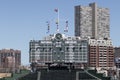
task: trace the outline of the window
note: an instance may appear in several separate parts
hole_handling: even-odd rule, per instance
[[[52,49],[53,48],[49,48],[50,53]]]
[[[80,47],[79,49],[81,52],[82,47]]]
[[[58,48],[59,51],[63,51],[62,50],[61,46],[60,48]]]
[[[68,48],[67,46],[66,51],[69,51],[69,47]]]
[[[75,52],[75,47],[73,47],[73,52]]]
[[[40,47],[38,47],[37,46],[36,51],[39,51]]]

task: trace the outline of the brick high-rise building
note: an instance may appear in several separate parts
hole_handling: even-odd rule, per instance
[[[115,67],[114,66],[114,48],[112,44],[112,41],[110,40],[103,40],[105,39],[98,40],[94,39],[90,39],[89,42],[89,66],[92,67],[96,68],[94,67],[99,68],[106,68],[107,69]]]
[[[14,70],[19,68],[21,64],[21,51],[19,50],[7,49],[3,49],[1,50],[0,51],[0,68],[3,69],[8,69],[8,70],[12,69],[12,72],[14,68]]]
[[[88,36],[92,38],[98,39],[103,38],[110,38],[110,20],[109,9],[107,8],[98,7],[96,3],[92,3],[90,4],[88,5],[90,6],[75,6],[75,36],[85,37],[89,37]]]

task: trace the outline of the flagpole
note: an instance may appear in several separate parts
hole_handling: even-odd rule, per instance
[[[54,10],[56,11],[54,12],[57,12],[57,22],[56,20],[57,29],[56,31],[58,34],[59,30],[59,9],[58,8]]]
[[[59,32],[59,8],[57,14],[58,12],[58,16],[57,25],[57,32]]]
[[[58,10],[58,25],[59,23],[59,8]]]

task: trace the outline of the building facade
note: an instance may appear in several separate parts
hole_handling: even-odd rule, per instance
[[[87,65],[88,61],[88,43],[87,39],[82,39],[79,37],[70,37],[66,36],[63,34],[58,33],[56,34],[45,37],[43,40],[31,40],[29,44],[30,48],[29,53],[30,59],[29,57],[30,63],[34,63],[34,62],[38,63],[42,63],[44,64],[48,63],[52,64],[57,63],[57,64],[61,63],[65,64],[64,63],[68,64],[66,63],[72,63],[77,64],[86,63]]]
[[[3,49],[1,50],[0,51],[0,69],[8,69],[9,72],[10,68],[12,70],[19,69],[19,68],[21,64],[21,51],[19,50],[7,49]]]
[[[89,65],[90,67],[101,68],[109,69],[114,67],[114,49],[112,43],[112,41],[110,40],[105,40],[103,39],[99,40],[93,39],[89,39]]]
[[[92,38],[98,39],[103,38],[110,38],[110,19],[109,10],[108,8],[104,8],[98,7],[96,3],[93,3],[89,4],[89,6],[75,6],[75,36],[85,37],[89,37],[88,36]]]
[[[120,69],[120,47],[116,47],[114,48],[114,52],[115,56],[114,54],[115,64],[118,69],[119,67]]]
[[[114,47],[115,58],[120,58],[120,47]]]
[[[118,79],[119,80],[120,80],[120,47],[114,47],[114,56],[116,69],[116,75]]]

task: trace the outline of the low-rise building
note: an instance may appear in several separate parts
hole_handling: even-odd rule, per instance
[[[114,56],[116,69],[116,74],[118,79],[120,79],[120,47],[114,47]]]
[[[31,40],[29,44],[30,48],[29,53],[30,58],[28,59],[30,59],[30,63],[36,63],[34,62],[41,64],[75,64],[83,66],[83,65],[87,65],[88,61],[88,40],[86,39],[82,39],[79,37],[72,37],[66,36],[63,34],[58,33],[56,34],[45,37],[43,40]]]

